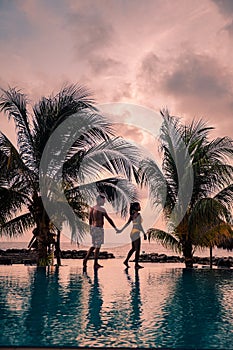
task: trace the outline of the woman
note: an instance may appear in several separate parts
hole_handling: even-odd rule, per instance
[[[135,252],[135,267],[136,269],[143,268],[143,266],[140,266],[139,263],[140,248],[141,244],[140,232],[143,232],[145,241],[147,237],[141,223],[142,223],[142,218],[140,214],[141,208],[139,202],[135,202],[130,204],[130,216],[127,223],[124,225],[122,229],[118,231],[119,233],[123,231],[130,223],[132,220],[133,226],[130,235],[130,236],[132,243],[132,247],[128,253],[127,257],[123,263],[125,264],[128,269],[129,267],[128,262],[133,253]]]

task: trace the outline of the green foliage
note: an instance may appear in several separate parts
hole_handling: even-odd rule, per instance
[[[159,170],[152,160],[147,160],[142,163],[142,172],[141,179],[144,184],[148,183],[153,204],[158,206],[161,192],[161,183],[166,184],[166,196],[164,202],[164,215],[170,232],[166,232],[152,228],[148,231],[153,239],[159,240],[165,246],[177,249],[177,245],[182,247],[183,253],[189,247],[190,253],[193,246],[205,247],[219,245],[221,241],[233,237],[231,225],[232,221],[233,189],[233,170],[229,160],[233,155],[233,141],[228,137],[217,138],[210,141],[210,132],[213,128],[208,126],[203,120],[193,120],[190,124],[184,125],[180,119],[169,115],[168,111],[161,111],[164,121],[161,129],[160,142],[163,158],[162,171]],[[185,193],[185,188],[189,190],[189,183],[192,188],[190,199]],[[190,175],[185,169],[189,167],[192,171],[192,183]]]
[[[93,199],[100,190],[106,194],[108,199],[123,216],[131,198],[136,198],[135,188],[130,181],[137,172],[139,154],[135,147],[126,142],[121,138],[114,137],[110,122],[99,113],[87,89],[77,85],[63,86],[58,94],[47,97],[42,97],[31,109],[33,113],[29,113],[28,100],[25,94],[15,88],[4,89],[0,98],[0,111],[5,113],[8,117],[14,121],[16,127],[17,147],[0,131],[0,234],[11,236],[21,234],[34,226],[38,226],[43,214],[43,203],[35,206],[35,201],[41,198],[39,176],[43,177],[48,185],[48,190],[44,195],[57,206],[53,217],[60,217],[59,230],[64,222],[68,222],[72,228],[72,237],[75,241],[87,232],[88,225],[86,223],[89,200]],[[50,168],[46,168],[47,173],[43,174],[43,168],[40,173],[40,162],[48,145],[54,156],[54,161]],[[51,137],[54,133],[65,122],[67,122],[63,137],[59,144],[50,144]],[[61,205],[64,199],[73,210],[73,217],[67,216]],[[76,215],[83,223],[78,232],[72,221]],[[56,155],[59,151],[66,154],[62,167]],[[74,137],[71,147],[67,149],[67,142]],[[58,181],[60,167],[62,171],[62,179]],[[72,121],[77,121],[75,131]]]

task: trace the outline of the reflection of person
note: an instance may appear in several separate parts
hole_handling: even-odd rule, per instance
[[[88,318],[90,325],[89,323],[90,328],[97,330],[101,329],[102,324],[101,315],[101,311],[103,302],[101,289],[99,284],[98,275],[98,270],[96,269],[94,273],[94,278],[93,282],[91,286],[89,298],[88,309],[89,313]]]
[[[92,239],[92,245],[86,255],[83,261],[83,267],[86,268],[88,258],[89,258],[92,252],[94,252],[94,268],[98,268],[103,267],[98,262],[99,253],[101,245],[104,243],[104,218],[108,219],[106,220],[112,225],[118,233],[118,231],[113,221],[108,215],[106,211],[103,207],[105,203],[105,196],[103,195],[98,195],[96,199],[97,204],[93,207],[92,207],[90,211],[89,218],[90,231]]]
[[[142,226],[142,218],[139,212],[140,212],[141,208],[139,203],[137,202],[133,202],[135,203],[131,203],[130,210],[130,216],[127,222],[122,228],[119,232],[122,232],[130,223],[132,220],[133,226],[130,235],[130,236],[132,243],[132,247],[128,253],[128,254],[124,262],[127,268],[129,267],[128,262],[133,253],[135,252],[135,269],[142,268],[144,267],[139,265],[139,259],[141,243],[140,232],[143,232],[145,241],[147,238],[146,234]]]
[[[128,269],[125,269],[125,271],[127,278],[131,285],[131,290],[130,294],[131,298],[131,306],[130,323],[130,327],[138,329],[141,325],[142,321],[141,320],[141,311],[142,313],[141,307],[142,303],[141,300],[140,289],[140,285],[139,274],[137,268],[135,271],[135,281],[133,282],[128,272]]]

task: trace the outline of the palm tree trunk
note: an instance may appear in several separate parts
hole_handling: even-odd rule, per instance
[[[33,195],[33,200],[32,211],[34,216],[38,231],[37,242],[38,240],[38,258],[37,265],[40,266],[48,266],[49,264],[48,253],[48,246],[49,226],[50,220],[44,208],[44,206],[41,197],[39,197],[36,191]]]
[[[56,250],[57,266],[61,266],[61,256],[60,241],[60,233],[61,233],[59,229],[57,232]]]
[[[184,242],[183,247],[183,255],[185,259],[185,267],[188,268],[193,268],[193,258],[192,245],[191,241],[188,240]]]
[[[213,257],[212,246],[210,246],[210,269],[212,269],[213,263]]]
[[[37,265],[40,266],[47,266],[49,265],[48,256],[48,241],[49,225],[47,225],[46,220],[44,220],[42,219],[39,226],[38,246],[38,261]]]
[[[39,233],[38,238],[38,260],[37,265],[40,266],[47,266],[49,265],[48,252],[48,238],[50,229],[49,226],[49,218],[44,208],[41,208],[41,210],[40,214],[38,218],[39,219],[37,224]]]

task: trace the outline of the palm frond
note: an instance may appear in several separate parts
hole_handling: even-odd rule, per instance
[[[129,210],[130,203],[138,200],[138,197],[136,187],[132,183],[125,179],[117,178],[108,178],[103,180],[79,186],[79,187],[66,191],[66,195],[68,198],[72,195],[74,205],[76,205],[76,201],[78,201],[80,195],[83,199],[83,200],[87,207],[91,206],[94,203],[97,196],[100,193],[105,194],[106,198],[111,204],[116,213],[120,213],[124,217],[128,214]]]
[[[159,229],[151,228],[147,230],[148,238],[156,241],[162,244],[163,247],[172,249],[173,250],[178,253],[181,253],[182,251],[182,250],[179,239],[172,234]]]
[[[233,155],[233,140],[230,138],[226,136],[225,137],[219,138],[219,137],[209,142],[207,146],[206,146],[208,154],[208,156],[215,160],[216,162],[217,158],[219,161],[225,162],[228,160],[228,156],[232,157]]]
[[[28,167],[24,162],[21,156],[18,151],[7,137],[6,135],[0,132],[0,150],[1,154],[0,173],[0,177],[8,180],[7,182],[14,180],[15,183],[19,182],[23,179],[24,185],[27,181],[27,187],[29,184],[33,185],[35,181],[35,177],[33,172]]]
[[[140,181],[142,186],[147,186],[149,187],[150,195],[152,206],[156,207],[159,205],[167,205],[167,201],[169,200],[168,189],[168,185],[164,176],[158,165],[154,160],[148,158],[141,160],[139,167],[139,171]]]
[[[126,217],[129,211],[129,207],[132,202],[138,201],[138,195],[136,186],[131,182],[126,179],[116,178],[105,179],[95,183],[99,192],[105,194],[107,199],[112,205],[115,211],[118,213],[120,212],[121,216]]]
[[[233,238],[231,237],[223,239],[220,243],[216,244],[217,248],[225,249],[229,251],[232,251],[233,249]]]
[[[193,235],[197,234],[198,230],[199,230],[201,225],[206,226],[210,225],[212,226],[216,226],[223,222],[230,223],[231,214],[227,207],[223,204],[214,198],[206,198],[199,200],[193,208],[190,214],[188,227],[189,231],[193,233]]]
[[[91,115],[95,116],[91,124],[94,129],[94,123],[96,123],[96,128],[100,127],[100,121],[97,119],[98,113],[94,113],[97,109],[93,106],[94,101],[90,97],[90,92],[86,89],[77,85],[67,85],[57,95],[46,98],[44,96],[33,108],[35,118],[34,119],[34,141],[36,146],[37,154],[34,154],[38,162],[44,150],[45,145],[49,138],[53,133],[63,122],[68,120],[71,116],[76,115],[76,123],[71,130],[72,134],[76,129],[80,130],[84,126],[85,120],[85,116]],[[104,134],[106,135],[110,127],[109,123],[105,126],[105,130]],[[69,128],[69,123],[65,123],[64,128],[68,127],[67,132]],[[104,120],[99,117],[99,119]]]
[[[19,211],[23,208],[22,207],[29,204],[29,201],[27,197],[23,194],[19,193],[19,192],[12,189],[5,188],[2,186],[0,186],[0,212],[1,220],[2,222],[7,220],[8,218],[12,218],[12,215],[14,215]]]
[[[185,129],[178,118],[172,117],[168,114],[163,115],[164,121],[161,130],[161,145],[164,155],[162,166],[163,173],[167,184],[167,196],[165,208],[165,213],[169,214],[176,227],[182,219],[190,203],[192,196],[194,174],[193,173],[192,161],[190,157],[188,147],[185,143],[184,136]]]
[[[202,247],[219,246],[225,242],[230,241],[228,240],[233,239],[233,233],[232,226],[226,222],[220,221],[217,225],[214,223],[209,223],[205,225],[204,224],[199,226],[198,231],[195,236],[193,242],[196,246]]]
[[[42,172],[48,172],[54,176],[57,172],[60,175],[64,162],[67,162],[67,167],[70,168],[75,161],[75,157],[78,152],[83,151],[85,152],[102,142],[107,142],[109,137],[110,129],[109,122],[97,114],[81,112],[76,115],[72,115],[65,123],[63,123],[55,130],[44,148],[44,143],[40,152],[39,161],[41,158],[40,168]],[[66,161],[70,160],[70,164]]]
[[[233,184],[231,184],[223,189],[214,196],[214,199],[218,201],[224,205],[228,207],[232,208],[233,202]]]
[[[31,213],[25,213],[10,220],[6,222],[2,223],[0,221],[0,236],[15,237],[23,235],[28,229],[32,228],[35,224],[34,218],[33,217]]]
[[[184,126],[184,137],[185,143],[190,146],[189,147],[190,155],[194,152],[197,147],[200,147],[200,144],[206,144],[208,141],[209,132],[214,129],[213,127],[209,126],[208,125],[206,121],[205,122],[202,118],[198,120],[197,119],[193,119],[190,124]]]
[[[91,111],[97,110],[94,105],[94,101],[91,97],[91,92],[84,87],[75,84],[66,85],[62,88],[58,94],[49,96],[48,98],[44,97],[35,105],[33,109],[35,117],[34,126],[35,126],[35,130],[46,120],[47,123],[52,124],[49,126],[53,127],[52,123],[60,121],[61,122],[66,118],[76,113],[86,109],[93,110]],[[58,126],[56,124],[55,128]]]
[[[140,150],[136,147],[123,139],[118,137],[94,145],[83,154],[79,153],[79,155],[75,158],[82,161],[74,167],[70,167],[68,171],[64,172],[67,174],[77,182],[80,184],[89,182],[100,181],[102,177],[119,176],[125,177],[131,181],[134,175],[133,169],[136,169],[140,160]],[[73,156],[72,161],[75,159]]]
[[[13,118],[16,126],[17,132],[17,141],[22,158],[26,165],[30,168],[34,169],[35,166],[33,157],[32,156],[34,153],[34,147],[32,135],[28,116],[27,111],[27,100],[26,95],[22,94],[20,91],[15,88],[10,88],[7,90],[1,89],[3,93],[0,99],[0,111],[6,113],[9,118]]]

